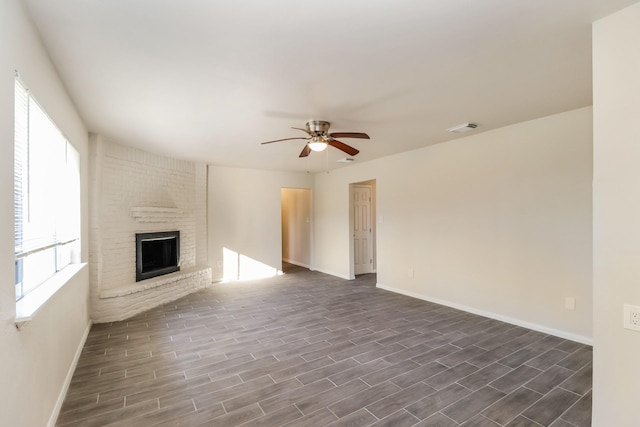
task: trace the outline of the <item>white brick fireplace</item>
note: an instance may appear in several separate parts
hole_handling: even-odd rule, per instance
[[[115,143],[93,134],[90,138],[90,237],[89,260],[90,264],[92,320],[97,323],[120,320],[180,297],[211,284],[211,269],[206,266],[207,255],[206,201],[207,193],[206,165],[162,157]],[[168,231],[180,230],[180,271],[136,282],[136,253],[135,234]]]

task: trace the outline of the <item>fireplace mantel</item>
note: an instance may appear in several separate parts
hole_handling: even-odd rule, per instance
[[[149,207],[143,206],[141,207],[131,207],[131,215],[137,222],[171,222],[177,220],[183,219],[185,215],[184,211],[174,207]]]

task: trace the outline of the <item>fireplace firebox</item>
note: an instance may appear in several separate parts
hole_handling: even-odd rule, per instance
[[[140,233],[136,233],[136,282],[158,276],[171,273],[180,270],[179,262],[180,256],[180,231],[170,231],[168,232]]]

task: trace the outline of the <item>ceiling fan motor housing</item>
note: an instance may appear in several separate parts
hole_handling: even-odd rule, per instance
[[[330,123],[326,121],[313,120],[306,123],[306,127],[309,134],[317,136],[322,136],[326,135],[330,127]]]

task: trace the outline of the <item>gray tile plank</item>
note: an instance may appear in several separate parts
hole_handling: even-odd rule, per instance
[[[557,363],[557,365],[562,367],[576,371],[588,364],[592,362],[593,357],[592,350],[584,348],[580,348],[573,353],[568,356],[564,359]]]
[[[358,365],[346,370],[332,375],[328,377],[330,381],[337,385],[341,385],[359,377],[387,368],[392,365],[390,363],[385,361],[382,359],[377,359],[366,364]]]
[[[322,357],[313,361],[306,362],[276,371],[269,374],[273,379],[274,381],[278,382],[286,380],[306,373],[326,366],[335,362],[328,357]]]
[[[417,424],[420,420],[405,410],[400,410],[375,423],[370,426],[373,427],[408,427]]]
[[[568,356],[569,353],[555,349],[551,349],[537,357],[528,361],[527,365],[538,369],[543,370],[547,369],[563,359]]]
[[[462,349],[456,352],[438,359],[439,362],[449,367],[453,367],[472,358],[480,356],[487,352],[487,350],[472,345]]]
[[[523,416],[518,416],[518,417],[509,423],[506,427],[541,427],[541,425]]]
[[[370,425],[378,420],[377,418],[367,411],[363,409],[357,411],[352,413],[347,416],[327,425],[333,427],[361,427]]]
[[[358,392],[368,388],[366,384],[359,379],[356,379],[346,384],[310,397],[304,398],[296,402],[295,405],[303,414],[307,415],[320,409],[327,407],[336,402],[358,393]]]
[[[242,380],[237,376],[233,376],[206,383],[205,383],[197,387],[192,387],[185,390],[176,389],[163,393],[159,398],[160,409],[161,408],[174,405],[186,399],[193,399],[201,396],[210,394],[220,390],[222,390],[242,384]],[[272,383],[268,378],[260,379],[261,384]]]
[[[195,408],[191,400],[186,400],[172,406],[163,408],[159,410],[134,418],[128,418],[116,423],[109,424],[109,427],[130,427],[133,423],[137,427],[143,427],[152,426],[160,424],[174,423],[176,424],[181,420],[189,417],[190,415],[195,413]],[[220,412],[219,415],[224,414],[224,410],[220,407],[218,408]]]
[[[360,365],[357,362],[351,359],[348,359],[343,361],[324,366],[315,370],[301,375],[296,378],[303,384],[308,384],[330,376],[347,370],[355,367]]]
[[[588,392],[566,412],[562,415],[560,419],[576,427],[590,427],[592,423],[592,413],[591,409],[592,405],[592,392]]]
[[[394,378],[390,381],[403,389],[416,383],[427,379],[448,369],[447,367],[437,362],[434,362],[426,365],[420,366]]]
[[[522,413],[526,417],[545,426],[551,424],[555,419],[559,417],[572,405],[579,399],[579,396],[573,393],[557,388],[556,388],[542,398],[535,404]]]
[[[525,383],[541,374],[540,370],[525,365],[521,365],[508,373],[490,383],[489,385],[506,393],[510,393],[518,388]]]
[[[501,377],[511,371],[510,367],[497,363],[493,364],[481,369],[466,377],[458,381],[459,384],[474,391],[479,389],[485,386],[489,383]]]
[[[367,406],[373,402],[376,402],[386,397],[401,391],[402,389],[388,382],[384,382],[373,387],[363,390],[338,402],[328,407],[334,414],[340,418]]]
[[[226,411],[231,412],[241,408],[258,402],[280,394],[301,388],[302,384],[294,378],[286,381],[265,386],[235,397],[233,397],[222,402]]]
[[[586,394],[592,387],[592,381],[593,371],[591,363],[590,363],[584,367],[577,372],[566,380],[559,384],[559,387],[577,394],[582,395]]]
[[[509,394],[483,411],[482,410],[482,415],[496,422],[501,425],[504,425],[513,420],[521,413],[541,398],[542,394],[536,392],[522,387]]]
[[[220,403],[224,401],[262,387],[270,385],[274,383],[270,377],[264,376],[266,377],[260,377],[253,380],[217,390],[210,392],[199,394],[193,398],[195,404],[197,409],[201,409],[209,406],[213,404]]]
[[[465,422],[461,424],[461,427],[501,427],[501,425],[487,418],[480,414],[478,414]]]
[[[448,355],[456,352],[460,350],[460,349],[454,346],[447,344],[436,347],[429,351],[414,357],[411,360],[417,363],[422,364],[427,364],[440,359]]]
[[[302,418],[303,415],[295,406],[292,405],[286,406],[278,410],[267,414],[261,417],[252,420],[242,425],[244,427],[265,427],[280,426],[289,422]]]
[[[502,346],[498,346],[472,358],[466,361],[469,363],[480,368],[483,368],[507,356],[514,351]]]
[[[269,398],[264,399],[259,401],[259,405],[266,414],[270,413],[285,407],[294,405],[296,402],[316,395],[328,390],[335,388],[335,385],[331,383],[328,379],[322,379],[315,382]]]
[[[312,413],[307,415],[294,421],[284,424],[285,427],[309,427],[324,426],[338,419],[334,414],[332,414],[327,408],[322,408]]]
[[[119,422],[128,419],[134,419],[146,414],[150,414],[159,409],[157,400],[150,400],[126,407],[102,413],[96,416],[86,418],[58,425],[69,427],[101,427],[113,423]]]
[[[394,364],[420,355],[427,352],[433,348],[424,344],[420,344],[412,347],[410,347],[385,357],[383,360]]]
[[[400,344],[395,343],[388,346],[384,346],[355,356],[353,358],[360,363],[364,364],[376,359],[384,357],[402,350],[406,348]]]
[[[459,424],[444,415],[440,413],[437,413],[417,424],[416,423],[416,427],[457,427]]]
[[[263,416],[263,412],[256,403],[248,406],[245,406],[239,409],[211,419],[204,421],[198,425],[218,425],[228,427],[232,427],[240,425],[249,421]]]
[[[381,419],[393,413],[410,405],[418,400],[435,392],[435,390],[423,383],[418,383],[416,384],[384,398],[366,407],[366,409],[378,418]]]
[[[550,392],[554,388],[573,375],[575,372],[565,368],[555,365],[539,375],[535,377],[526,383],[526,387],[543,394]]]
[[[425,381],[425,383],[437,389],[442,389],[455,382],[477,371],[477,367],[465,362],[460,364],[434,376],[431,377]]]
[[[488,386],[476,391],[444,409],[441,412],[448,417],[459,423],[462,423],[471,418],[506,395],[504,393],[491,387]]]
[[[407,371],[418,367],[418,364],[409,360],[407,360],[369,374],[362,377],[362,380],[366,382],[368,385],[373,386],[380,383],[401,375]]]
[[[471,393],[471,390],[457,384],[453,384],[428,396],[407,407],[406,410],[419,419],[425,419],[444,408],[458,401]]]

